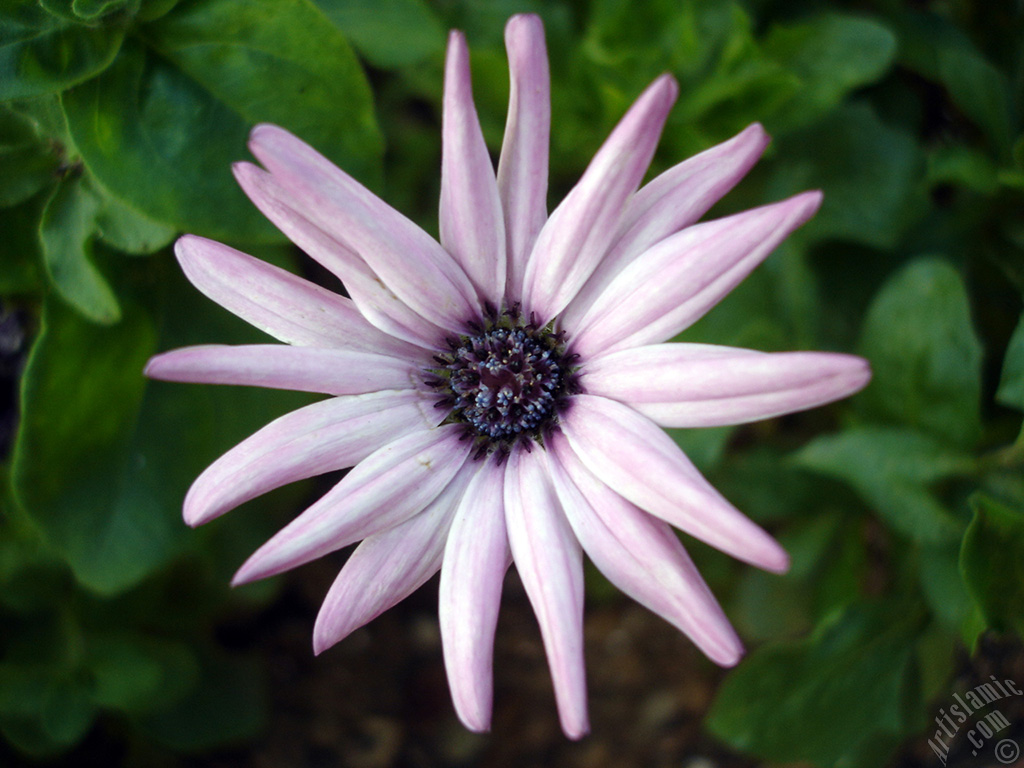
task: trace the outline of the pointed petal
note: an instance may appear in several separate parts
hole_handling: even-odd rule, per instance
[[[406,390],[333,398],[304,407],[278,418],[233,448],[208,467],[194,482],[185,499],[184,519],[191,526],[203,524],[249,500],[288,483],[353,466],[383,446],[408,434],[435,427],[441,416],[419,392]]]
[[[414,359],[422,355],[423,350],[379,331],[367,322],[351,300],[307,281],[291,273],[217,242],[186,234],[175,243],[175,253],[188,279],[205,295],[254,326],[282,341],[293,345],[342,348]]]
[[[801,352],[769,354],[734,348],[687,344],[661,344],[623,350],[600,356],[587,365],[584,379],[587,392],[623,402],[664,427],[702,427],[740,424],[808,409],[849,396],[866,385],[871,375],[867,361],[856,356],[828,353]],[[706,356],[709,348],[715,356]]]
[[[588,469],[603,480],[611,489],[635,505],[736,558],[773,572],[785,572],[789,565],[788,555],[768,534],[733,507],[706,481],[669,436],[648,419],[621,403],[590,395],[577,395],[562,420],[563,430],[574,452]]]
[[[586,469],[575,455],[562,434],[554,434],[552,438],[552,477],[569,522],[587,554],[602,573],[621,590],[680,629],[713,661],[723,666],[733,666],[743,654],[742,644],[720,607],[675,534],[667,524],[647,514],[615,493]]]
[[[561,724],[568,738],[579,739],[589,731],[583,649],[583,587],[582,554],[552,487],[545,452],[539,449],[529,453],[520,448],[511,454],[506,465],[505,510],[510,547],[519,574],[538,620],[552,676]]]
[[[821,203],[821,192],[806,192],[784,201],[690,227],[662,241],[636,258],[616,276],[577,325],[573,350],[585,356],[668,340],[700,318],[740,282],[794,230],[814,214]]]
[[[479,319],[481,310],[476,291],[463,270],[439,244],[407,218],[387,204],[296,137],[276,126],[265,124],[254,127],[250,137],[250,150],[294,197],[309,220],[357,254],[397,297],[422,317],[445,329],[463,329],[467,320]]]
[[[578,183],[554,212],[541,231],[528,262],[524,279],[523,296],[526,313],[535,312],[539,326],[546,324],[569,303],[604,257],[622,218],[626,202],[639,185],[654,153],[664,123],[678,92],[678,86],[670,75],[662,75],[642,94],[620,122],[595,156]]]
[[[442,330],[417,314],[389,290],[375,273],[349,247],[328,233],[294,208],[295,198],[270,174],[249,163],[236,163],[232,168],[239,184],[256,207],[295,244],[340,279],[361,313],[374,326],[388,334],[427,348],[434,349],[445,334]]]
[[[382,532],[367,537],[350,556],[328,593],[317,617],[313,635],[314,653],[319,654],[413,593],[439,570],[451,521],[472,473],[465,466],[425,509],[404,522]]]
[[[506,26],[505,37],[510,73],[510,96],[508,114],[497,177],[505,220],[508,271],[507,296],[509,306],[521,300],[527,261],[547,217],[547,197],[550,124],[550,75],[542,21],[537,15],[521,14],[511,18]]]
[[[470,730],[482,732],[490,729],[493,688],[493,649],[503,581],[511,559],[504,515],[504,469],[488,460],[477,463],[476,474],[469,483],[452,523],[444,553],[439,592],[439,616],[446,671],[454,705],[459,718]]]
[[[146,376],[160,380],[212,384],[243,385],[338,395],[357,394],[392,389],[407,389],[419,385],[419,366],[411,362],[392,357],[363,352],[282,345],[203,345],[183,348],[159,354],[150,359],[144,371]]]
[[[466,460],[472,442],[458,440],[463,428],[457,425],[449,425],[408,435],[378,450],[350,471],[335,487],[267,542],[243,564],[231,582],[235,585],[251,582],[291,569],[408,520],[435,499],[452,479]]]
[[[462,267],[482,296],[499,309],[503,301],[506,277],[506,241],[503,216],[494,169],[485,143],[472,97],[468,50],[464,35],[458,31],[451,31],[449,38],[445,72],[441,187],[439,220],[441,244]]]
[[[693,224],[742,178],[756,162],[769,142],[769,138],[760,124],[755,123],[730,140],[709,149],[669,169],[641,188],[630,198],[621,223],[618,238],[600,265],[562,316],[563,328],[575,328],[579,320],[616,275],[640,254],[665,238]]]

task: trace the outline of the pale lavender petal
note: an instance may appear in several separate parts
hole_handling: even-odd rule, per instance
[[[205,470],[191,486],[184,503],[184,520],[191,526],[203,524],[249,500],[288,483],[353,466],[383,446],[405,435],[435,427],[442,415],[423,394],[413,389],[333,398],[298,409],[275,420],[227,452]]]
[[[396,296],[422,317],[445,329],[464,329],[467,321],[479,319],[482,310],[475,289],[463,270],[439,244],[407,218],[376,196],[302,141],[277,126],[263,124],[255,127],[250,135],[250,150],[288,191],[295,195],[296,202],[312,222],[357,254]]]
[[[662,128],[678,92],[678,86],[670,75],[662,75],[644,92],[623,118],[595,156],[578,183],[554,212],[541,231],[528,262],[524,279],[523,300],[527,313],[534,312],[539,325],[544,325],[566,307],[604,257],[621,222],[626,202],[638,187],[654,153]]]
[[[407,520],[385,531],[367,537],[355,550],[345,564],[324,600],[315,624],[313,636],[314,653],[319,654],[413,593],[440,569],[451,520],[472,475],[471,468],[464,464],[462,469],[425,509]]]
[[[392,389],[407,389],[420,386],[419,366],[406,360],[372,353],[273,344],[269,345],[205,345],[182,348],[156,355],[146,364],[145,375],[158,380],[211,384],[242,385],[339,395],[359,394]]]
[[[866,360],[850,355],[812,352],[764,353],[735,348],[710,346],[714,356],[707,355],[709,345],[663,344],[622,350],[598,357],[586,365],[583,380],[587,393],[621,401],[664,427],[705,427],[740,424],[808,409],[849,396],[867,384],[871,374]]]
[[[795,229],[811,217],[821,204],[821,192],[803,193],[787,200],[690,227],[662,241],[636,258],[617,275],[574,328],[573,350],[586,358],[603,352],[665,341],[683,330],[701,317],[740,282]]]
[[[713,661],[723,666],[733,666],[744,653],[741,642],[674,532],[666,523],[647,514],[611,490],[582,465],[562,434],[555,434],[550,441],[552,456],[552,478],[568,519],[583,548],[600,571],[624,592],[680,629]]]
[[[269,173],[249,163],[236,163],[233,168],[236,179],[256,207],[300,248],[340,279],[362,315],[373,325],[388,334],[427,348],[435,348],[444,336],[444,331],[417,314],[389,290],[375,273],[350,248],[315,224],[295,208],[293,196]]]
[[[376,329],[365,320],[351,300],[320,287],[284,270],[217,242],[186,234],[175,243],[175,253],[188,279],[208,297],[254,326],[286,343],[302,346],[330,347],[372,352],[411,359],[422,359],[425,353],[423,349],[401,341]]]
[[[351,470],[335,487],[257,550],[236,573],[232,583],[238,585],[274,575],[298,566],[403,522],[422,510],[436,498],[452,480],[467,458],[472,441],[459,440],[463,428],[459,425],[449,425],[408,435],[378,450]]]
[[[489,460],[477,462],[477,470],[464,495],[452,523],[444,553],[439,592],[439,616],[446,671],[454,705],[460,720],[471,730],[481,732],[490,729],[493,688],[493,647],[503,581],[511,559],[506,528],[504,508],[504,470]]]
[[[505,37],[510,73],[510,99],[503,143],[498,167],[497,180],[504,212],[507,243],[507,298],[510,305],[521,300],[527,261],[547,217],[547,197],[550,124],[550,76],[542,22],[537,15],[521,14],[511,18],[506,26]]]
[[[769,138],[760,124],[753,124],[732,139],[709,149],[669,169],[641,188],[630,198],[621,223],[618,237],[597,269],[562,315],[561,323],[567,328],[574,328],[590,306],[618,273],[637,256],[665,238],[693,224],[742,178],[756,162],[769,142]]]
[[[445,71],[440,208],[440,242],[462,267],[482,296],[499,309],[503,302],[506,278],[506,240],[503,215],[494,168],[483,137],[472,95],[468,51],[464,34],[452,30],[449,40]]]
[[[583,646],[583,577],[581,548],[566,519],[551,483],[546,453],[539,449],[529,452],[519,448],[509,456],[505,476],[505,512],[510,547],[517,569],[538,621],[552,676],[562,729],[569,738],[579,739],[589,731]]]
[[[706,481],[669,436],[650,420],[623,404],[594,395],[576,395],[562,421],[563,430],[573,450],[587,468],[599,477],[614,491],[635,505],[736,558],[773,572],[785,572],[789,565],[788,555],[768,534],[733,507]]]

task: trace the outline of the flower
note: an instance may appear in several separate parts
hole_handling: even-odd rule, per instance
[[[777,573],[788,569],[788,555],[769,535],[741,514],[704,479],[662,428],[739,424],[821,405],[858,391],[871,377],[865,360],[848,355],[804,352],[770,353],[691,343],[664,343],[706,313],[821,204],[816,191],[717,220],[694,223],[751,168],[768,141],[759,124],[640,185],[678,89],[670,75],[660,76],[634,103],[557,210],[546,215],[550,79],[542,23],[535,15],[512,17],[505,31],[512,79],[508,123],[496,174],[472,102],[467,44],[461,32],[451,32],[445,70],[439,243],[298,139],[275,125],[256,126],[249,145],[263,167],[238,162],[234,175],[257,207],[299,247],[343,280],[350,300],[216,242],[185,235],[174,248],[184,271],[199,291],[285,344],[192,347],[159,354],[146,367],[147,376],[166,380],[271,387],[323,393],[332,396],[275,420],[217,460],[193,484],[183,504],[186,523],[200,525],[273,488],[318,474],[353,467],[336,486],[261,547],[236,573],[235,585],[274,575],[361,540],[324,600],[313,634],[318,654],[402,599],[440,570],[440,622],[446,668],[457,715],[472,730],[487,730],[491,717],[493,641],[504,575],[513,561],[541,626],[563,731],[573,739],[588,732],[583,652],[583,551],[620,589],[679,628],[712,660],[728,667],[739,660],[743,646],[670,525],[746,562]]]

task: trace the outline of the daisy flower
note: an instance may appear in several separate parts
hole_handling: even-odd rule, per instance
[[[537,16],[520,15],[506,25],[512,98],[497,172],[486,148],[472,98],[467,44],[461,32],[451,32],[445,68],[439,243],[290,133],[272,125],[254,128],[249,147],[262,166],[238,162],[234,175],[256,206],[300,248],[342,280],[346,298],[219,243],[193,236],[181,237],[174,250],[187,277],[205,295],[285,344],[188,347],[155,356],[145,373],[162,380],[269,387],[323,393],[331,397],[276,419],[218,459],[195,481],[184,502],[184,521],[198,526],[282,484],[350,467],[341,481],[252,555],[233,578],[236,585],[271,576],[360,541],[331,587],[316,621],[313,643],[318,654],[404,598],[440,570],[440,624],[446,668],[456,712],[470,730],[490,728],[493,642],[504,575],[513,562],[540,624],[563,731],[573,739],[588,732],[583,646],[583,552],[620,589],[673,624],[719,665],[734,665],[743,653],[740,641],[677,537],[674,527],[756,567],[784,573],[789,556],[768,534],[741,514],[706,481],[662,428],[735,425],[821,405],[860,390],[871,376],[864,359],[814,352],[770,353],[692,343],[664,343],[704,315],[820,206],[817,190],[718,220],[695,222],[753,166],[769,139],[759,124],[640,185],[679,87],[669,74],[655,79],[626,113],[566,198],[549,216],[546,207],[550,115],[548,67],[542,23]]]

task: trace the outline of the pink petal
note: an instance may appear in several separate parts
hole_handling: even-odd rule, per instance
[[[385,391],[369,394],[333,398],[304,407],[278,418],[233,448],[208,467],[194,482],[185,499],[184,516],[186,523],[193,526],[205,523],[249,500],[285,484],[355,465],[384,445],[413,432],[435,427],[441,417],[421,393],[414,391]]]
[[[740,424],[808,409],[846,397],[864,387],[872,375],[866,360],[851,355],[805,352],[767,354],[726,347],[710,347],[715,356],[707,356],[707,345],[679,344],[662,344],[623,350],[600,356],[587,365],[583,381],[587,392],[623,402],[664,427],[704,427]]]
[[[593,159],[579,182],[554,212],[540,233],[525,270],[523,297],[527,313],[535,311],[539,325],[544,325],[567,306],[604,257],[621,222],[626,202],[639,185],[654,153],[662,127],[679,90],[672,76],[662,75],[642,94],[620,122]]]
[[[736,558],[773,572],[785,572],[789,565],[789,557],[778,543],[725,500],[700,474],[666,433],[645,417],[621,403],[590,395],[576,395],[562,421],[563,430],[572,449],[588,469],[603,480],[611,489],[635,505]]]
[[[527,261],[547,217],[547,195],[550,122],[550,76],[542,22],[537,15],[521,14],[511,18],[504,29],[510,69],[510,101],[497,178],[505,219],[508,269],[507,296],[509,305],[520,302]]]
[[[242,385],[339,395],[357,394],[392,389],[406,389],[419,386],[420,367],[411,362],[388,356],[346,350],[276,345],[205,345],[181,348],[154,356],[148,362],[144,372],[146,376],[160,380],[212,384]]]
[[[520,448],[510,455],[505,473],[505,512],[510,547],[519,574],[538,620],[552,676],[561,724],[568,738],[579,739],[589,731],[583,649],[583,578],[581,549],[561,509],[551,484],[545,451],[539,449],[529,453]]]
[[[463,270],[439,244],[406,217],[388,205],[299,139],[277,126],[263,124],[255,127],[250,136],[250,150],[288,191],[294,195],[296,203],[312,222],[357,254],[397,297],[422,317],[445,329],[463,329],[467,321],[479,319],[482,310],[475,289]]]
[[[553,480],[570,524],[585,550],[599,570],[624,592],[680,629],[712,660],[723,666],[733,666],[743,654],[742,644],[674,532],[666,523],[650,516],[612,491],[581,464],[561,433],[551,438]]]
[[[235,586],[286,571],[401,523],[422,510],[436,498],[452,480],[467,458],[472,441],[460,441],[462,426],[450,425],[407,435],[380,449],[355,467],[335,487],[267,542],[243,564],[232,581]]]
[[[472,474],[466,464],[462,469],[431,503],[421,512],[388,530],[367,537],[350,556],[328,593],[317,617],[313,637],[314,652],[319,654],[410,595],[421,586],[439,570],[451,521]]]
[[[760,124],[755,123],[733,138],[683,162],[663,173],[637,191],[629,200],[620,226],[618,238],[598,268],[562,315],[562,327],[573,328],[615,276],[640,254],[665,238],[693,224],[742,178],[756,162],[770,140]]]
[[[362,315],[373,325],[388,334],[427,348],[435,349],[444,336],[443,331],[414,312],[383,284],[379,277],[353,251],[294,208],[295,199],[272,175],[249,163],[236,163],[233,168],[236,179],[256,207],[300,248],[340,279]]]
[[[446,670],[455,708],[460,719],[470,730],[482,732],[490,729],[493,688],[493,647],[503,581],[511,559],[505,522],[504,503],[504,470],[489,459],[476,463],[476,472],[468,486],[451,525],[441,571],[439,598],[439,616]]]
[[[464,35],[453,30],[449,37],[445,74],[440,209],[440,242],[462,267],[482,296],[499,309],[503,301],[506,278],[506,242],[503,216],[494,169],[482,133],[472,96],[468,51]]]
[[[784,201],[690,227],[662,241],[635,259],[616,276],[576,326],[573,349],[585,357],[624,348],[665,341],[680,332],[701,317],[740,282],[795,229],[815,213],[821,202],[821,192],[806,192]]]

